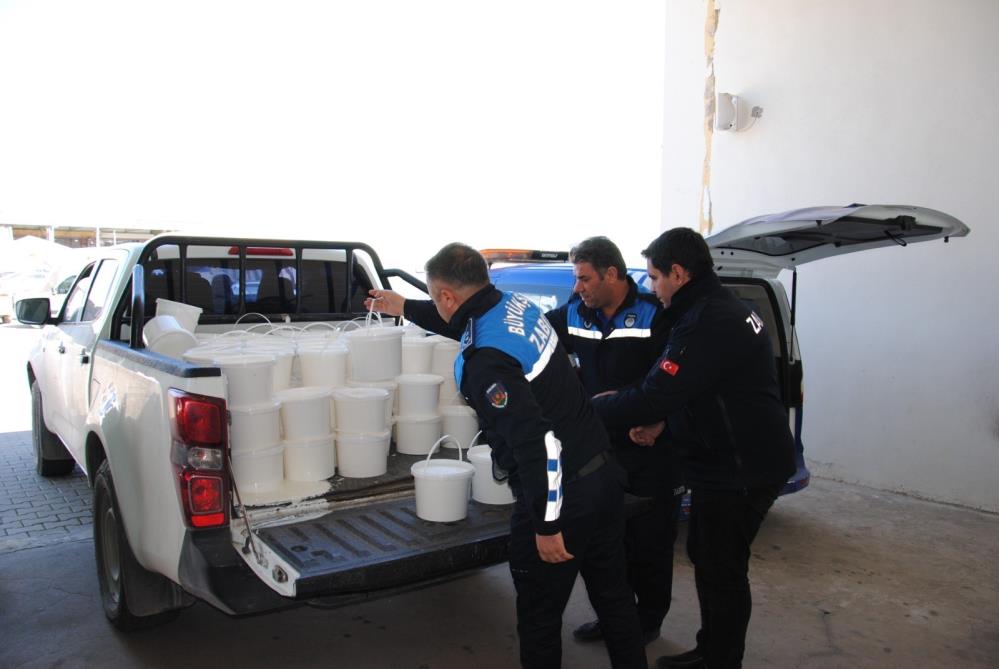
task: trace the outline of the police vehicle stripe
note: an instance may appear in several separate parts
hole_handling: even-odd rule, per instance
[[[540,374],[545,369],[557,347],[558,340],[552,331],[540,356],[533,366],[530,372],[524,376],[530,382]]]
[[[619,328],[611,332],[606,339],[631,337],[632,338],[650,338],[652,333],[651,329],[633,328]]]
[[[602,339],[603,337],[602,333],[598,330],[589,330],[582,328],[572,326],[568,326],[567,329],[568,334],[589,339]]]
[[[545,444],[547,460],[548,494],[545,510],[544,522],[551,522],[559,519],[562,503],[562,475],[560,454],[561,450],[561,444],[552,431],[548,431],[545,435]]]

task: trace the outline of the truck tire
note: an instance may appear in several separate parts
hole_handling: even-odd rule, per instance
[[[31,382],[32,412],[32,441],[36,459],[36,470],[38,474],[44,477],[64,476],[73,471],[75,463],[71,456],[57,436],[46,428],[42,406],[42,396],[36,380]]]
[[[129,598],[139,594],[129,591],[127,584],[160,578],[144,569],[137,561],[128,543],[120,515],[109,465],[105,459],[98,469],[94,480],[93,509],[94,546],[100,592],[105,615],[115,628],[121,631],[132,631],[156,626],[174,620],[180,612],[177,608],[146,616],[136,616],[129,609]]]

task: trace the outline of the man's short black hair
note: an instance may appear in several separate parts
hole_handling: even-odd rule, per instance
[[[445,246],[426,262],[425,269],[428,279],[444,282],[456,288],[468,286],[477,287],[484,286],[490,282],[487,265],[481,254],[476,250],[462,243],[454,242]]]
[[[689,228],[681,227],[672,229],[660,235],[642,252],[643,256],[650,260],[653,266],[662,272],[667,273],[671,271],[673,264],[678,264],[690,273],[692,279],[712,271],[714,263],[708,246],[702,235]]]
[[[620,250],[611,240],[604,236],[595,236],[584,240],[570,250],[570,259],[572,263],[588,262],[602,278],[608,268],[613,267],[617,270],[618,277],[622,279],[627,276],[627,269]]]

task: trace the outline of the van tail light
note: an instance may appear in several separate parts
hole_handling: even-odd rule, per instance
[[[230,512],[228,485],[227,453],[228,445],[226,402],[220,398],[191,394],[175,389],[170,389],[170,413],[172,429],[172,447],[171,458],[178,487],[178,493],[188,527],[197,528],[223,527],[228,525]]]

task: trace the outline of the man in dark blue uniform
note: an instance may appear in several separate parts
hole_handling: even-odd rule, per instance
[[[629,275],[619,248],[605,236],[585,239],[570,251],[575,280],[573,297],[566,303],[546,314],[564,347],[578,360],[580,378],[587,393],[592,396],[640,382],[661,354],[669,334],[670,322],[656,297],[641,291]],[[630,439],[626,429],[608,429],[616,457],[628,474],[628,489],[632,494],[653,499],[652,508],[626,520],[625,544],[628,566],[628,580],[636,598],[643,639],[647,643],[659,637],[661,624],[669,609],[672,589],[673,553],[679,509],[684,491],[680,478],[674,450],[664,446],[662,438],[652,447],[638,445]],[[600,621],[591,621],[573,630],[577,640],[601,639]]]
[[[647,667],[634,600],[625,578],[622,497],[619,469],[609,454],[610,443],[552,328],[539,309],[522,296],[498,291],[489,281],[486,263],[476,250],[461,244],[448,244],[425,264],[432,303],[404,300],[392,291],[372,290],[376,308],[392,315],[403,314],[418,325],[454,337],[460,336],[461,351],[455,362],[455,380],[469,404],[474,407],[493,447],[494,469],[507,473],[517,499],[511,523],[510,568],[516,590],[521,663],[526,668],[556,668],[561,666],[561,617],[578,573],[582,576],[602,627],[613,668]]]
[[[684,480],[692,491],[687,551],[693,563],[701,617],[696,648],[680,655],[658,658],[657,668],[700,667],[727,669],[741,667],[751,609],[748,569],[751,543],[784,482],[796,471],[794,442],[780,395],[773,351],[762,320],[723,286],[715,274],[710,250],[701,235],[684,227],[665,232],[644,251],[654,290],[675,323],[661,357],[639,386],[595,399],[594,405],[606,424],[622,428],[633,427],[631,434],[638,443],[649,443],[668,426],[668,447],[678,448]]]

